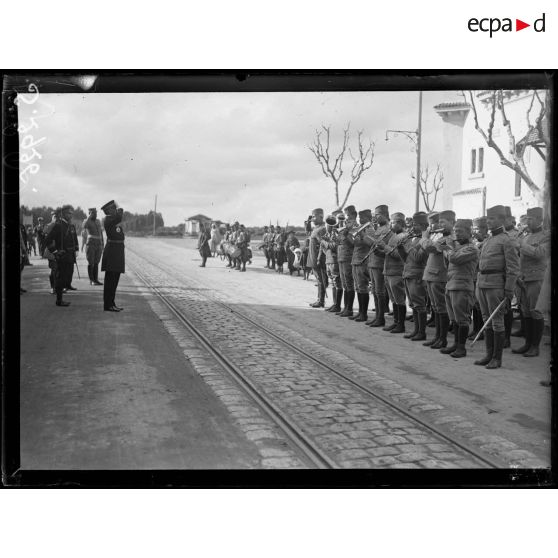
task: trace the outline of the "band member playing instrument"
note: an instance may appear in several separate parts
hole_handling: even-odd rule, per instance
[[[351,263],[353,267],[353,275],[359,308],[359,313],[355,316],[349,316],[349,319],[359,322],[366,322],[368,318],[367,314],[369,301],[369,284],[370,278],[367,263],[370,247],[370,243],[364,237],[372,227],[372,213],[370,209],[366,209],[358,212],[360,227],[352,234],[354,245],[353,255]]]
[[[326,232],[320,243],[321,249],[325,254],[326,260],[325,260],[328,278],[332,281],[332,296],[333,304],[325,310],[329,312],[341,312],[341,302],[343,294],[341,284],[337,254],[337,215],[342,214],[342,212],[338,210],[327,216],[326,221]]]
[[[340,213],[337,217],[338,223],[337,246],[337,258],[342,289],[344,293],[344,306],[341,312],[335,312],[341,317],[348,317],[353,315],[353,304],[355,296],[354,280],[351,261],[354,249],[354,242],[351,232],[355,230],[356,224],[357,212],[354,205],[350,205],[344,209],[344,213]]]
[[[428,255],[423,249],[420,242],[423,233],[428,226],[428,218],[425,212],[416,212],[412,218],[412,226],[408,236],[404,242],[400,244],[399,251],[405,262],[403,273],[405,288],[413,313],[414,331],[404,335],[405,338],[409,338],[413,341],[426,340],[426,323],[427,319],[426,306],[426,283],[423,278],[424,270]]]
[[[466,350],[465,346],[469,330],[472,309],[475,301],[474,290],[474,278],[477,272],[479,252],[476,246],[471,241],[472,219],[457,219],[454,228],[455,239],[447,240],[441,246],[448,265],[448,277],[445,296],[449,319],[453,322],[454,341],[453,345],[440,349],[441,353],[448,354],[454,358],[461,358],[466,356]]]
[[[202,262],[199,267],[206,267],[207,258],[211,256],[210,238],[211,240],[211,232],[209,227],[209,223],[205,223],[200,221],[200,231],[198,239],[198,250],[202,259]]]
[[[504,229],[505,213],[504,206],[498,205],[487,210],[487,224],[491,234],[483,244],[480,256],[476,295],[481,307],[483,318],[485,322],[499,306],[504,299],[511,303],[519,270],[519,258],[516,248]],[[474,361],[475,365],[482,365],[489,369],[501,368],[505,332],[504,321],[504,315],[507,310],[505,304],[495,315],[486,328],[485,335],[486,354],[484,358]]]

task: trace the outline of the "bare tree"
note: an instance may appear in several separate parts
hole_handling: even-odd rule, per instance
[[[512,129],[512,125],[506,114],[503,90],[493,90],[487,100],[489,104],[490,118],[486,130],[481,127],[479,123],[477,109],[472,91],[463,92],[464,97],[469,100],[473,112],[475,127],[484,139],[489,147],[495,150],[500,159],[500,163],[520,175],[532,192],[539,195],[541,191],[541,186],[535,183],[528,171],[525,164],[524,157],[527,147],[532,146],[546,162],[546,155],[543,149],[548,153],[550,145],[548,134],[544,134],[548,119],[548,93],[546,97],[546,104],[540,97],[537,91],[533,91],[530,105],[526,113],[526,117],[528,130],[524,137],[517,141]],[[494,127],[497,111],[500,116],[508,138],[508,144],[507,153],[495,142],[493,137]],[[538,112],[533,122],[531,112],[538,106]]]
[[[420,179],[420,191],[427,212],[433,211],[435,207],[439,191],[444,187],[444,178],[439,162],[433,175],[427,163],[425,168],[421,170]],[[414,173],[411,173],[411,177],[416,180]]]
[[[309,150],[313,153],[321,168],[324,175],[332,180],[334,184],[335,204],[337,209],[343,209],[349,197],[354,186],[362,176],[372,165],[374,157],[374,143],[369,139],[366,145],[363,139],[363,131],[357,131],[358,154],[354,156],[349,146],[350,138],[350,123],[348,123],[343,132],[343,139],[339,154],[335,156],[329,153],[330,145],[330,127],[322,125],[321,130],[316,130],[313,144],[308,146]],[[340,200],[342,193],[340,196],[341,179],[343,175],[343,161],[347,151],[352,160],[349,183],[341,203]]]

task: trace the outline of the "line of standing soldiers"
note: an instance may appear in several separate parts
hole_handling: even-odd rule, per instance
[[[266,264],[265,268],[272,269],[281,274],[284,273],[284,264],[287,263],[288,269],[291,275],[296,271],[300,276],[300,267],[303,265],[300,259],[302,252],[297,260],[297,249],[300,249],[300,243],[295,234],[295,230],[283,230],[281,226],[271,226],[264,226],[264,232],[260,246],[266,259]]]
[[[324,307],[328,279],[332,282],[333,305],[325,310],[340,316],[394,333],[401,333],[412,341],[424,341],[423,345],[458,359],[467,356],[465,344],[468,337],[475,336],[487,321],[484,336],[486,355],[474,363],[492,369],[501,367],[503,349],[510,346],[511,323],[513,318],[511,303],[515,295],[520,309],[524,344],[511,352],[529,357],[537,356],[544,328],[544,316],[537,304],[549,253],[549,234],[542,229],[542,208],[529,208],[523,220],[526,228],[521,234],[515,228],[510,208],[498,205],[488,209],[486,217],[475,219],[457,219],[453,210],[429,213],[416,212],[410,220],[401,213],[390,214],[386,204],[359,212],[351,205],[324,218],[324,210],[319,208],[312,212],[313,229],[311,233],[307,265],[311,267],[318,282],[318,300],[310,305],[315,308]],[[426,340],[427,312],[428,301],[432,309],[436,333],[433,339]],[[407,299],[412,309],[414,330],[405,334]],[[394,322],[386,326],[385,316],[388,296],[393,305]],[[375,313],[374,319],[368,319],[369,292],[373,294]],[[453,344],[448,346],[448,333],[451,327],[454,337]],[[355,296],[358,302],[358,313],[353,312]],[[473,333],[468,333],[473,320]]]
[[[246,263],[251,260],[251,255],[248,247],[250,240],[250,235],[243,224],[237,221],[231,226],[227,225],[225,236],[223,242],[223,250],[228,261],[226,266],[242,272],[246,272]]]

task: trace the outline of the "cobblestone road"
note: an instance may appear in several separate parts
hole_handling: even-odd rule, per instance
[[[280,309],[272,308],[273,312],[261,312],[262,301],[269,300],[277,280],[288,283],[292,279],[268,274],[237,274],[219,269],[219,276],[204,273],[209,269],[199,270],[194,254],[175,244],[134,239],[130,243],[128,263],[132,269],[139,269],[179,306],[200,332],[208,336],[219,350],[234,360],[250,378],[342,467],[439,468],[484,466],[480,461],[384,404],[374,400],[353,386],[289,349],[216,302],[222,300],[317,358],[325,361],[363,384],[424,417],[430,423],[443,426],[451,434],[493,456],[495,461],[508,466],[538,467],[547,465],[544,460],[501,436],[482,428],[423,395],[405,387],[379,372],[387,369],[380,355],[374,364],[363,365],[349,355],[330,348],[320,339],[314,341],[311,335],[303,336],[294,322],[287,327],[276,319]],[[276,429],[248,399],[190,339],[159,302],[150,296],[152,307],[183,349],[186,356],[222,400],[249,439],[256,441],[264,459],[263,465],[271,467],[299,467],[300,463],[295,454],[286,447]],[[135,249],[155,263],[163,265],[163,270],[158,270],[133,253]],[[285,304],[285,311],[292,310],[292,304]],[[236,290],[240,280],[244,288]],[[318,313],[307,309],[307,314]]]

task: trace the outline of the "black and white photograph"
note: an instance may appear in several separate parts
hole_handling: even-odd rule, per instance
[[[192,473],[243,475],[240,483],[287,474],[305,484],[318,469],[351,470],[358,483],[390,478],[394,484],[474,477],[478,485],[493,472],[508,471],[507,484],[524,474],[545,483],[551,468],[551,123],[554,107],[549,76],[541,72],[465,73],[452,74],[270,74],[245,72],[196,75],[92,73],[6,74],[3,85],[5,258],[3,296],[19,319],[5,337],[13,373],[3,387],[10,400],[4,443],[10,475],[103,473],[105,481],[122,472],[174,473],[179,484]]]

